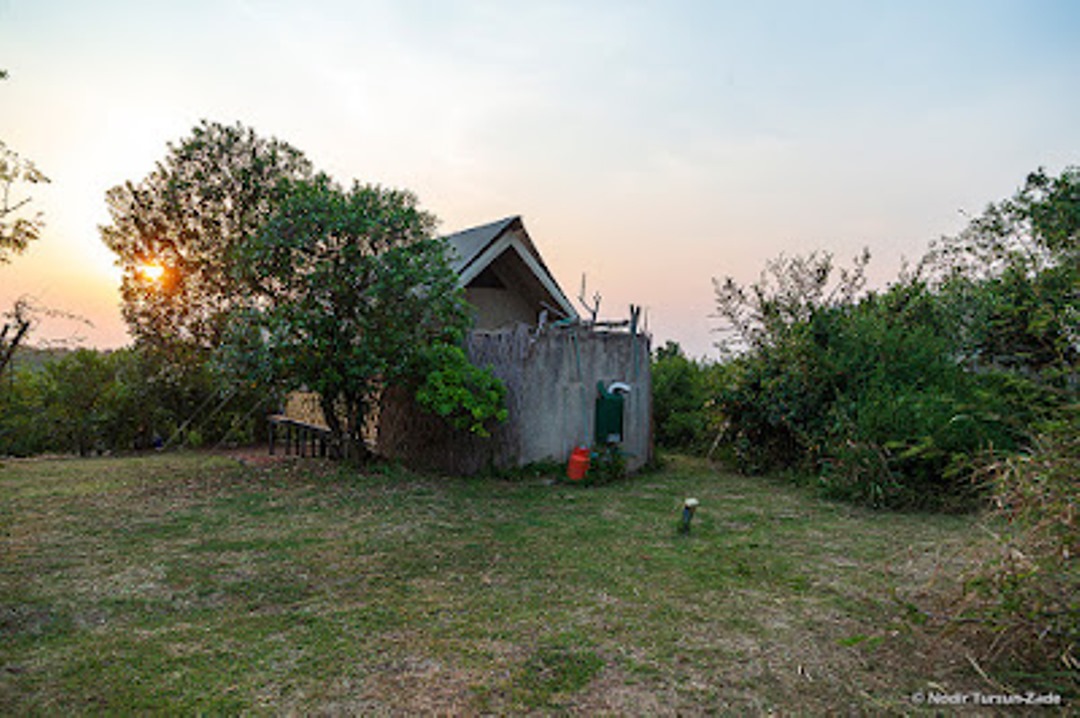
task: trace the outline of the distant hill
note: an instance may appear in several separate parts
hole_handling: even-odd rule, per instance
[[[16,351],[10,369],[21,370],[25,369],[36,371],[48,364],[59,359],[72,352],[73,349],[61,347],[47,348],[42,348],[30,346],[20,346]]]

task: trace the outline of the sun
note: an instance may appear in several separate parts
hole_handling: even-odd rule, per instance
[[[161,280],[165,272],[165,268],[160,264],[151,262],[139,265],[136,270],[141,276],[149,281],[154,282]]]

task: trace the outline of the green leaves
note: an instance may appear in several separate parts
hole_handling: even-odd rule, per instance
[[[307,387],[322,394],[324,405],[338,407],[325,418],[339,438],[362,453],[360,430],[383,388],[397,384],[415,385],[434,370],[447,372],[435,378],[431,404],[437,412],[459,422],[464,415],[472,417],[466,428],[477,431],[496,414],[486,408],[492,401],[482,376],[460,366],[452,353],[440,348],[462,336],[470,320],[464,299],[445,255],[445,243],[433,237],[436,219],[420,209],[413,193],[354,183],[347,191],[321,173],[311,179],[285,183],[286,196],[277,212],[254,234],[238,246],[234,277],[241,284],[259,288],[246,310],[234,313],[236,327],[230,334],[235,366],[255,360],[247,372],[272,378],[286,388]],[[444,368],[435,358],[448,359],[452,364]]]
[[[506,391],[504,385],[487,369],[482,369],[473,365],[459,346],[442,343],[431,345],[421,362],[428,368],[423,380],[416,391],[415,397],[419,405],[428,411],[444,418],[455,428],[485,437],[490,436],[489,427],[497,422],[506,421],[508,414],[505,405]]]
[[[31,241],[37,240],[44,225],[40,212],[31,216],[22,216],[23,209],[30,201],[29,197],[20,199],[12,197],[11,190],[17,184],[29,184],[46,183],[50,180],[30,161],[22,158],[0,141],[0,263],[8,262],[10,253],[23,252]]]
[[[690,451],[704,451],[715,435],[715,430],[706,407],[710,389],[709,383],[722,371],[720,367],[700,364],[686,357],[676,342],[669,341],[656,350],[652,366],[652,390],[653,412],[657,443],[662,447]]]
[[[300,151],[279,140],[261,138],[250,128],[204,121],[176,145],[170,144],[165,158],[142,181],[124,183],[109,190],[106,199],[112,221],[101,229],[102,240],[116,255],[124,272],[121,289],[125,319],[137,341],[164,346],[185,342],[210,350],[220,343],[227,312],[250,295],[253,288],[237,280],[232,268],[241,259],[236,248],[267,222],[285,194],[286,181],[311,177],[312,166]],[[139,269],[151,261],[166,267],[166,282],[148,282]]]
[[[1053,178],[1039,169],[1013,197],[988,207],[961,235],[938,242],[912,273],[906,273],[881,293],[862,293],[865,254],[829,288],[834,268],[828,254],[771,261],[759,281],[745,289],[730,279],[716,283],[717,313],[736,334],[735,347],[744,351],[731,362],[730,381],[716,399],[738,462],[744,470],[795,467],[817,471],[829,494],[874,505],[952,508],[970,504],[977,492],[970,476],[984,452],[1018,451],[1029,441],[1033,426],[1076,400],[1075,368],[1080,352],[1080,173],[1074,167]]]
[[[1074,369],[1080,352],[1080,170],[1070,167],[1054,178],[1041,169],[1031,174],[1013,197],[991,205],[958,236],[946,238],[935,244],[924,262],[943,301],[952,306],[954,331],[962,352],[983,366],[1001,366],[1035,373],[1046,378],[1064,368]]]

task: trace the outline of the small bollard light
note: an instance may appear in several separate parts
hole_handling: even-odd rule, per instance
[[[687,498],[684,502],[682,516],[682,523],[680,529],[682,533],[689,533],[691,528],[691,522],[699,502],[697,498]]]

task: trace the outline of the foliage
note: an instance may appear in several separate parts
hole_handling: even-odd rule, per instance
[[[1019,412],[1010,394],[987,378],[965,372],[954,360],[948,340],[941,333],[934,300],[920,284],[895,285],[880,296],[869,296],[847,311],[824,313],[815,324],[815,358],[826,370],[819,379],[828,389],[824,399],[824,423],[816,427],[815,440],[820,439],[818,460],[822,486],[828,494],[878,506],[915,506],[958,509],[974,504],[979,488],[971,479],[970,458],[985,449],[1012,450],[1022,441],[1023,425],[1015,420]],[[840,319],[832,327],[829,319]]]
[[[224,362],[243,376],[280,382],[284,389],[306,388],[321,395],[324,413],[341,452],[350,457],[366,457],[361,430],[383,386],[413,382],[432,345],[458,342],[469,322],[468,310],[447,259],[445,243],[433,237],[435,218],[419,209],[412,193],[356,183],[346,191],[321,174],[313,180],[291,183],[287,200],[261,230],[240,246],[236,266],[238,281],[261,289],[258,299],[238,314]]]
[[[13,187],[19,183],[38,184],[50,181],[32,162],[21,157],[0,140],[0,264],[7,262],[10,254],[23,252],[31,241],[37,240],[44,225],[41,212],[30,216],[22,216],[31,199],[27,197],[17,199],[11,195]]]
[[[959,236],[939,241],[912,273],[906,272],[881,293],[864,293],[865,253],[835,279],[831,256],[819,254],[771,261],[759,281],[745,289],[730,278],[715,282],[717,311],[735,337],[727,339],[731,379],[716,399],[737,465],[748,472],[791,467],[815,472],[828,494],[878,506],[958,507],[972,505],[980,490],[972,481],[978,455],[985,451],[1012,453],[1027,444],[1034,423],[1053,417],[1076,396],[1075,370],[1080,344],[1080,264],[1077,252],[1080,205],[1080,173],[1069,169],[1056,179],[1039,170],[1013,198],[991,206]]]
[[[1061,675],[1071,675],[1075,691],[1080,662],[1080,572],[1075,561],[1080,548],[1080,481],[1080,407],[1073,407],[1072,418],[1046,426],[1030,451],[992,464],[988,470],[993,482],[996,515],[1006,523],[990,551],[965,584],[966,592],[958,612],[968,620],[973,619],[986,639],[988,662],[1044,671],[1050,666],[1061,666]]]
[[[1070,167],[1055,179],[1041,169],[1029,175],[1023,187],[1011,198],[991,205],[956,237],[946,238],[935,244],[925,260],[928,274],[933,277],[944,301],[950,305],[956,324],[954,335],[959,349],[973,367],[1026,372],[1052,384],[1058,383],[1074,369],[1080,356],[1080,169]]]
[[[84,349],[79,349],[46,366],[44,373],[44,402],[47,420],[55,439],[63,446],[70,447],[81,456],[87,456],[95,448],[102,449],[106,425],[116,418],[118,384],[116,380],[116,363],[111,356]]]
[[[16,355],[15,370],[6,379],[0,397],[0,454],[26,456],[48,452],[88,454],[98,452],[120,452],[160,447],[171,440],[173,445],[204,443],[248,443],[263,432],[263,413],[258,411],[273,395],[250,385],[222,394],[208,366],[172,362],[140,348],[103,352],[83,349],[42,354],[30,361],[25,350]]]
[[[834,259],[829,253],[813,253],[805,257],[782,256],[768,262],[758,281],[744,288],[731,277],[713,281],[716,304],[716,316],[725,322],[720,329],[732,333],[720,342],[720,349],[730,357],[744,350],[763,350],[781,345],[820,310],[853,304],[865,285],[865,269],[870,259],[869,250],[864,250],[854,261],[851,268],[840,268],[834,284]]]
[[[9,262],[11,255],[20,253],[26,249],[29,243],[39,238],[44,223],[40,212],[28,217],[23,214],[32,198],[24,197],[20,199],[11,196],[14,185],[23,183],[32,184],[46,183],[50,181],[32,162],[21,157],[0,140],[0,265]],[[11,309],[3,315],[3,322],[0,328],[0,377],[2,377],[18,347],[23,343],[34,324],[35,304],[27,298],[19,298],[13,305]],[[7,71],[0,71],[0,80],[7,79]]]
[[[1075,647],[1080,639],[1080,578],[1074,561],[1080,545],[1076,513],[1080,471],[1077,365],[1080,358],[1080,169],[1070,167],[1054,178],[1041,169],[1031,174],[1013,197],[991,205],[958,236],[940,241],[927,261],[939,282],[941,300],[955,309],[956,321],[955,341],[972,371],[1012,393],[1021,409],[1017,418],[1034,434],[1027,451],[992,462],[986,474],[992,484],[998,516],[1008,524],[997,536],[991,554],[967,583],[966,610],[987,640],[987,662],[1043,671],[1045,665],[1060,665],[1075,691],[1079,662]]]
[[[687,358],[678,343],[669,340],[665,345],[656,349],[652,365],[652,396],[656,443],[663,448],[700,453],[705,449],[715,433],[709,411],[710,395],[710,380],[719,368],[715,365],[707,366]]]
[[[259,420],[251,418],[259,406],[273,394],[265,387],[256,392],[249,382],[233,381],[225,386],[211,371],[210,359],[223,338],[229,310],[249,302],[257,288],[244,283],[234,269],[240,246],[264,225],[284,197],[286,181],[311,177],[312,166],[300,151],[279,140],[262,138],[248,127],[203,121],[177,144],[169,144],[165,158],[142,181],[115,186],[106,194],[111,223],[101,228],[102,240],[116,255],[123,272],[121,287],[124,316],[146,371],[145,382],[124,385],[147,404],[131,399],[143,431],[184,443],[250,438]],[[142,445],[149,438],[144,435],[135,442]]]
[[[43,418],[45,385],[42,372],[13,367],[3,379],[3,389],[0,393],[0,456],[29,456],[51,450],[60,450],[49,425]]]
[[[124,317],[135,340],[169,350],[182,344],[209,350],[219,345],[227,312],[252,291],[233,270],[237,247],[266,223],[283,196],[282,181],[311,177],[312,166],[300,151],[277,139],[266,139],[240,124],[230,126],[204,120],[177,144],[169,144],[165,159],[141,181],[124,183],[109,190],[106,197],[111,223],[101,228],[102,240],[116,255],[123,272],[121,291]],[[146,270],[152,265],[162,269],[160,277]]]
[[[606,484],[627,477],[627,466],[626,457],[619,445],[615,443],[605,443],[594,447],[590,453],[590,463],[584,482],[588,485]]]
[[[416,391],[415,396],[418,404],[430,413],[443,417],[458,430],[465,430],[484,437],[490,436],[489,428],[493,423],[506,421],[508,414],[506,407],[506,388],[489,370],[478,368],[469,361],[464,351],[459,346],[442,343],[431,345],[420,360],[423,379]]]
[[[28,197],[18,199],[11,196],[11,189],[18,183],[38,184],[50,181],[32,162],[21,157],[0,140],[0,265],[10,260],[10,254],[23,252],[30,242],[39,238],[43,223],[41,212],[30,217],[20,216],[26,205],[32,200]],[[0,81],[8,78],[7,70],[0,70]],[[0,351],[4,347],[0,342]]]
[[[939,307],[923,283],[913,278],[897,283],[881,294],[856,295],[866,260],[857,260],[854,270],[842,275],[835,291],[825,293],[833,268],[827,255],[772,265],[776,287],[760,282],[747,292],[728,281],[717,299],[721,313],[731,317],[739,312],[750,315],[752,331],[744,336],[752,350],[732,361],[732,379],[716,398],[739,468],[750,473],[792,467],[817,473],[826,494],[876,506],[919,506],[948,507],[969,505],[976,493],[964,464],[973,453],[992,446],[1001,450],[1016,447],[1019,432],[1007,421],[1013,407],[982,378],[965,372],[955,361]],[[797,292],[787,292],[784,287],[801,287],[806,293],[806,306],[799,306]]]

